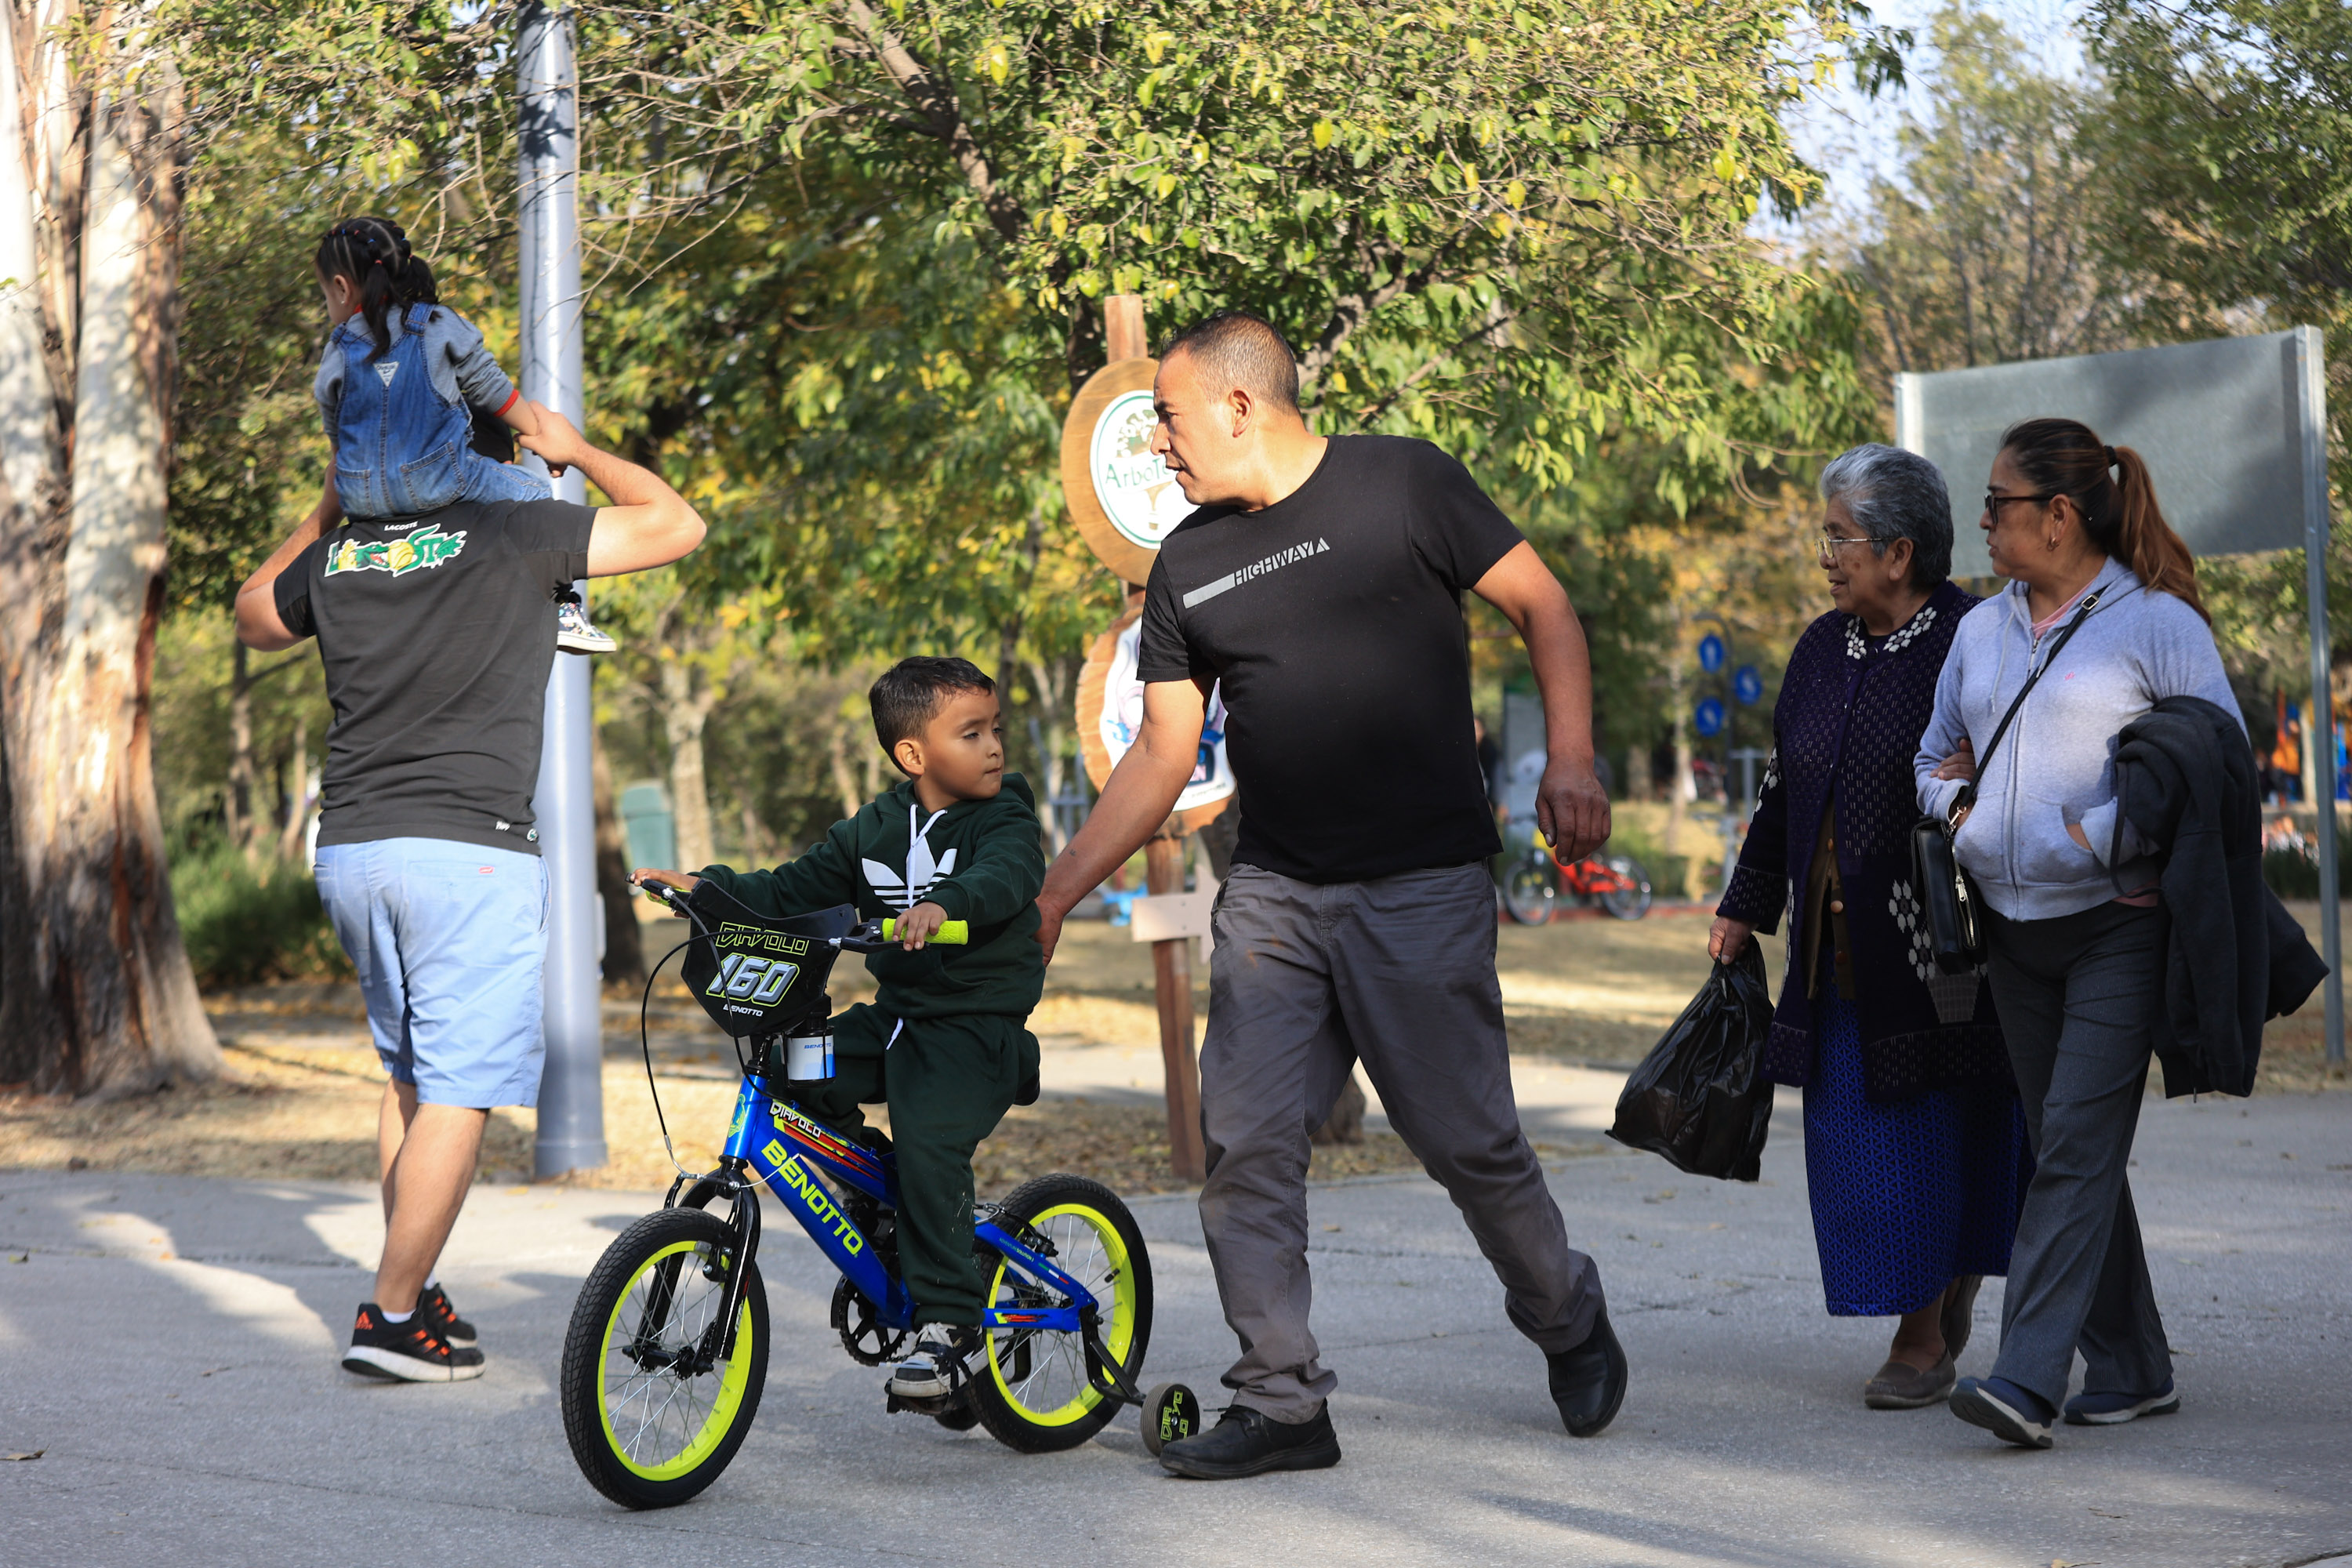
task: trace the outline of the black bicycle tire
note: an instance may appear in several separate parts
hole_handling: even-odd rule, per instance
[[[662,1208],[631,1224],[606,1249],[582,1286],[565,1337],[559,1373],[559,1392],[567,1441],[584,1477],[598,1492],[621,1506],[638,1510],[677,1506],[704,1491],[730,1465],[756,1417],[763,1389],[769,1352],[769,1317],[763,1285],[755,1260],[747,1260],[742,1300],[751,1315],[751,1363],[732,1423],[712,1452],[686,1474],[661,1481],[639,1476],[620,1463],[606,1439],[603,1412],[604,1332],[621,1295],[650,1257],[680,1241],[732,1242],[732,1232],[719,1217],[696,1208]]]
[[[1529,926],[1548,925],[1556,915],[1559,893],[1552,878],[1542,865],[1530,858],[1507,865],[1500,886],[1505,910],[1516,924]],[[1541,912],[1532,915],[1524,909],[1517,887],[1518,878],[1532,875],[1543,891],[1535,907]]]
[[[1134,1335],[1123,1370],[1130,1384],[1138,1384],[1148,1349],[1152,1320],[1152,1279],[1147,1244],[1131,1212],[1110,1189],[1090,1179],[1056,1172],[1032,1179],[1014,1190],[998,1205],[1010,1217],[1025,1223],[1042,1212],[1066,1202],[1082,1201],[1111,1222],[1129,1255],[1136,1282],[1136,1316]],[[998,1441],[1020,1453],[1067,1451],[1091,1439],[1126,1406],[1114,1399],[1099,1399],[1091,1411],[1072,1423],[1046,1427],[1028,1420],[1001,1396],[982,1354],[969,1394],[981,1422]],[[982,1247],[982,1257],[994,1260],[995,1253]]]
[[[1607,889],[1597,895],[1602,908],[1613,917],[1624,921],[1635,921],[1645,917],[1654,901],[1653,887],[1645,868],[1631,856],[1613,856],[1602,864],[1606,868],[1621,876],[1629,876],[1636,884],[1634,890]]]

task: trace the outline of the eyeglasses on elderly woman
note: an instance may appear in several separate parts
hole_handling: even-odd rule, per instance
[[[1868,545],[1879,548],[1884,542],[1865,536],[1850,538],[1824,535],[1816,537],[1812,548],[1817,563],[1823,567],[1832,564],[1840,549],[1851,545]]]

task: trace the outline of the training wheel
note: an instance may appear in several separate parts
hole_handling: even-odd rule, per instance
[[[1166,1444],[1187,1438],[1201,1430],[1201,1406],[1196,1395],[1186,1384],[1171,1382],[1153,1387],[1143,1400],[1139,1422],[1143,1443],[1150,1455],[1158,1456]]]

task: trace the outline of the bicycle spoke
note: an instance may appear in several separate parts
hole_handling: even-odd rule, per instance
[[[724,1307],[726,1287],[705,1274],[710,1255],[700,1249],[663,1260],[631,1282],[629,1295],[634,1306],[625,1306],[617,1317],[605,1383],[606,1408],[618,1446],[634,1462],[656,1466],[674,1458],[696,1441],[710,1419],[729,1365],[724,1360],[689,1375],[679,1375],[679,1366],[691,1364],[705,1334]],[[642,1365],[627,1352],[633,1349],[656,1354],[662,1364]],[[647,1320],[657,1310],[663,1320],[655,1332]]]

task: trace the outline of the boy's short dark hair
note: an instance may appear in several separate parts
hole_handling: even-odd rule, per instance
[[[917,656],[904,658],[883,674],[870,689],[869,697],[877,740],[896,765],[895,748],[899,740],[919,737],[951,693],[961,691],[994,692],[994,682],[973,663],[960,658]]]

